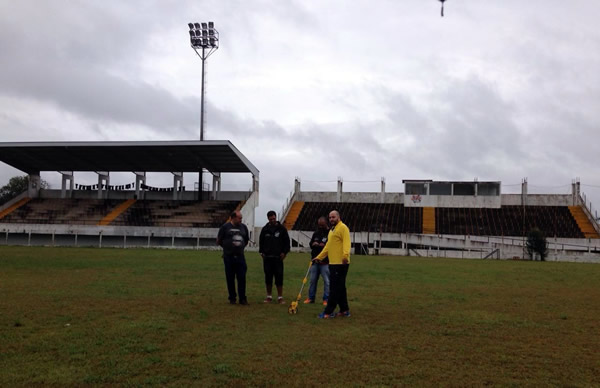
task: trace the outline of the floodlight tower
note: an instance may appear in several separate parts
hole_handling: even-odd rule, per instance
[[[189,28],[190,42],[191,46],[202,61],[201,96],[200,130],[200,140],[204,141],[204,93],[205,61],[210,55],[218,49],[219,45],[219,33],[214,27],[214,22],[203,23],[188,23]]]
[[[204,80],[205,74],[205,61],[212,53],[218,49],[219,45],[219,33],[214,27],[214,22],[202,23],[195,23],[188,23],[191,46],[202,61],[201,89],[200,133],[200,141],[204,141],[204,88],[205,84]],[[198,185],[198,200],[202,202],[203,182],[203,167],[200,166]]]

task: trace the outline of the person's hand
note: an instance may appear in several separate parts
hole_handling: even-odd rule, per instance
[[[325,243],[321,243],[318,245],[324,247],[325,245]]]
[[[264,253],[260,253],[261,257],[264,258],[265,257]]]
[[[319,264],[321,260],[317,259],[318,258],[314,258],[311,260],[313,264]]]
[[[280,255],[280,259],[283,261],[285,259],[286,255],[285,253],[281,253]]]
[[[344,264],[348,264],[348,262],[349,262],[347,258],[343,258],[345,259],[342,259],[342,263]]]

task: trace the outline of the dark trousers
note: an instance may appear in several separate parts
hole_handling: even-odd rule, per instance
[[[346,283],[346,279],[349,268],[349,264],[337,264],[335,265],[329,264],[330,278],[330,293],[327,306],[324,311],[325,314],[332,314],[339,304],[340,312],[350,311],[347,299]]]
[[[236,298],[235,279],[237,278],[238,293],[240,302],[246,300],[246,279],[247,265],[244,256],[223,256],[226,277],[227,287],[229,296],[229,300],[235,302]]]
[[[265,284],[271,286],[272,286],[273,282],[273,277],[275,280],[275,286],[283,286],[284,268],[283,262],[280,257],[264,257],[263,260],[263,267],[265,275]]]

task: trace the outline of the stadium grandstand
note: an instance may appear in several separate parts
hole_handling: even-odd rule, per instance
[[[28,174],[29,186],[27,190],[0,207],[0,245],[51,245],[114,247],[214,247],[218,228],[226,221],[233,210],[240,210],[252,234],[254,229],[255,209],[258,205],[259,172],[253,164],[228,141],[212,141],[121,142],[72,142],[0,143],[0,161]],[[246,191],[221,191],[221,178],[223,173],[243,173],[252,175],[252,187]],[[60,190],[40,189],[40,172],[57,171],[62,175],[62,186]],[[156,187],[147,181],[147,172],[172,173],[173,185],[169,187]],[[130,172],[134,183],[123,185],[110,185],[110,172]],[[77,172],[95,172],[98,184],[84,185],[74,182]],[[200,180],[197,190],[187,190],[183,180],[184,173],[198,173]],[[211,190],[203,190],[201,170],[213,174]]]
[[[28,174],[29,189],[0,207],[0,245],[16,245],[126,247],[215,248],[214,241],[219,226],[227,220],[232,210],[240,209],[253,239],[259,228],[255,228],[255,215],[259,194],[259,171],[228,141],[169,141],[165,142],[78,142],[0,143],[0,160]],[[548,260],[600,261],[600,227],[580,190],[580,182],[573,181],[570,194],[529,194],[527,180],[522,181],[520,194],[501,194],[501,182],[404,180],[404,192],[386,192],[383,177],[380,192],[344,192],[342,178],[337,181],[337,192],[302,191],[300,179],[296,177],[294,190],[280,213],[290,233],[296,250],[306,250],[317,220],[334,209],[340,210],[343,221],[351,228],[354,253],[477,258],[526,258],[525,238],[532,228],[539,228],[548,239]],[[222,173],[239,173],[252,175],[252,187],[245,191],[221,191]],[[212,175],[212,185],[203,185],[201,173],[197,189],[187,190],[183,180],[184,173],[197,173],[204,170]],[[59,172],[62,177],[61,189],[42,189],[40,173],[49,171]],[[173,183],[171,187],[158,187],[148,180],[147,173],[172,173]],[[112,172],[132,173],[132,184],[110,185]],[[92,185],[75,182],[78,172],[94,172],[98,182]]]
[[[534,228],[540,229],[548,239],[548,260],[566,260],[600,262],[600,227],[580,191],[580,181],[573,181],[571,194],[528,194],[527,179],[522,181],[520,194],[501,194],[501,182],[404,180],[404,193],[389,193],[385,191],[385,179],[381,178],[381,192],[343,192],[343,179],[338,179],[336,192],[320,192],[302,191],[300,178],[296,178],[294,190],[281,212],[284,222],[296,246],[306,247],[315,228],[316,220],[335,208],[339,211],[343,220],[351,229],[354,252],[365,254],[386,254],[470,258],[499,258],[508,259],[527,258],[525,243],[528,232]]]

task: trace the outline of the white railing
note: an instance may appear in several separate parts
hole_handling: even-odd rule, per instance
[[[580,201],[583,205],[582,207],[588,219],[591,221],[592,225],[596,231],[596,232],[600,234],[600,225],[599,225],[597,220],[598,220],[597,212],[596,211],[596,216],[594,217],[592,209],[592,204],[590,200],[589,204],[589,208],[588,206],[588,202],[585,193],[581,193],[580,196]]]
[[[287,216],[294,201],[293,200],[295,196],[295,191],[291,191],[289,195],[286,200],[285,205],[283,205],[281,210],[279,220],[284,221]]]

